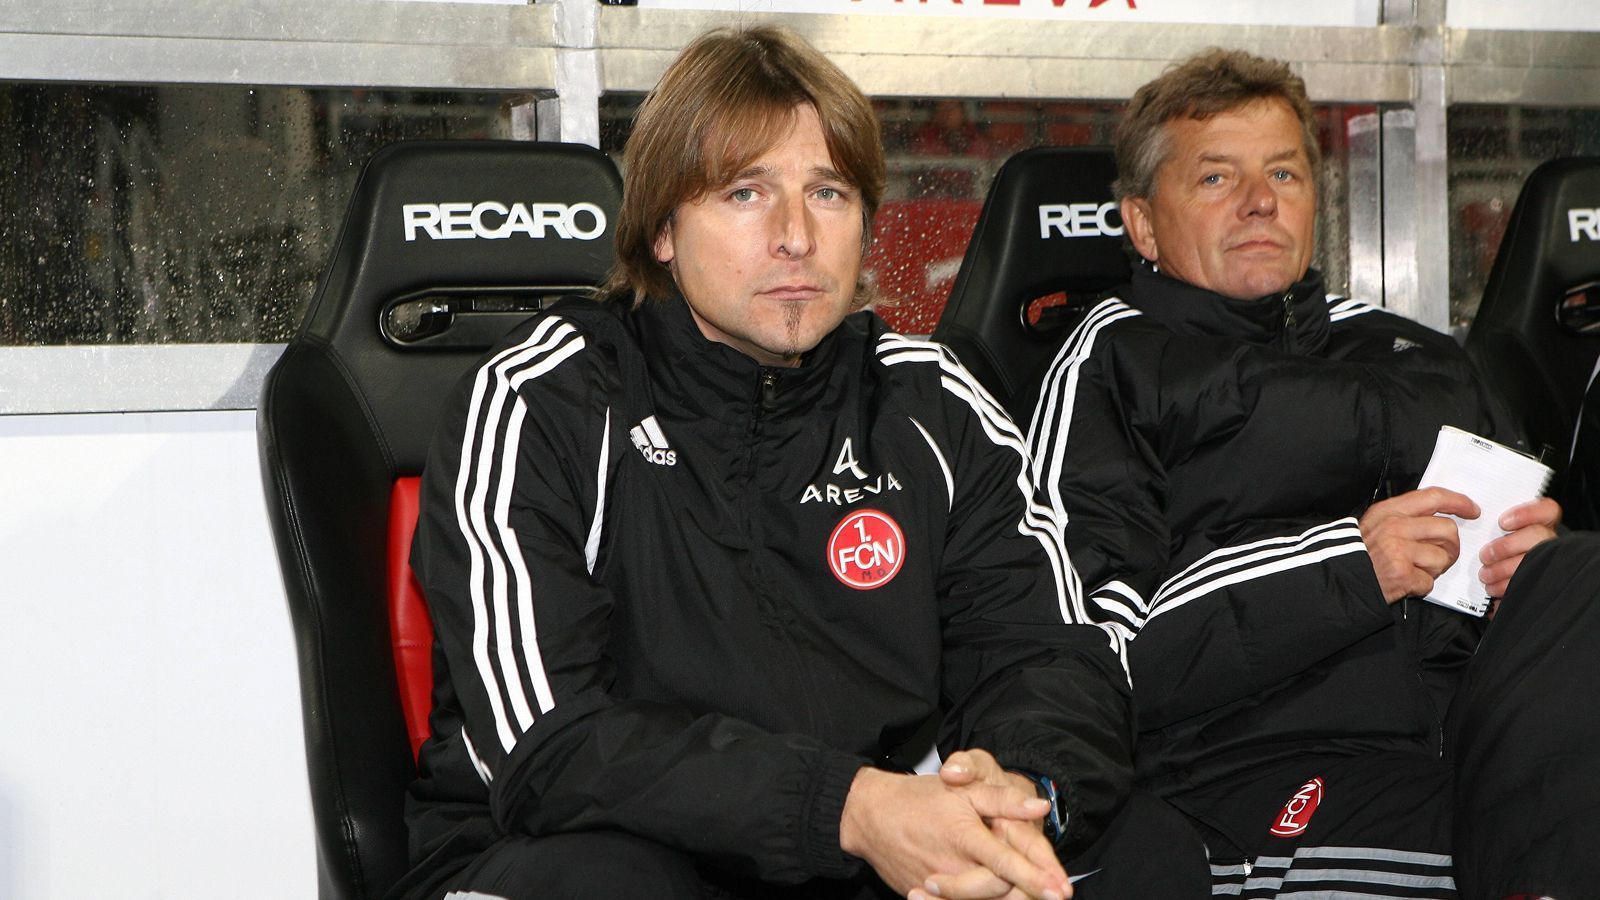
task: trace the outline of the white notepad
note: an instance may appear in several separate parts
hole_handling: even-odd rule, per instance
[[[1459,528],[1460,552],[1456,562],[1436,580],[1426,600],[1481,617],[1491,604],[1484,584],[1477,578],[1482,565],[1479,554],[1484,545],[1506,533],[1497,525],[1501,515],[1509,508],[1539,498],[1547,488],[1553,470],[1527,454],[1451,426],[1441,427],[1433,454],[1420,482],[1419,488],[1439,486],[1465,494],[1477,503],[1481,515],[1471,521],[1451,516]]]

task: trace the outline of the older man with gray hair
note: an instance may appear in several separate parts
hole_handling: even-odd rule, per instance
[[[1480,515],[1472,496],[1418,485],[1442,425],[1514,442],[1464,354],[1449,337],[1368,304],[1330,294],[1311,263],[1317,203],[1317,125],[1302,81],[1284,62],[1215,49],[1180,63],[1136,92],[1116,133],[1117,195],[1137,264],[1131,283],[1092,308],[1049,368],[1029,434],[1037,476],[1068,521],[1067,542],[1097,615],[1127,638],[1139,720],[1137,780],[1185,813],[1209,849],[1215,894],[1253,896],[1501,897],[1523,893],[1592,897],[1600,878],[1600,843],[1587,820],[1600,794],[1600,717],[1561,698],[1594,695],[1600,661],[1600,536],[1554,540],[1561,509],[1547,498],[1510,508],[1478,560],[1463,560],[1500,608],[1493,623],[1421,600],[1461,553],[1456,522]]]

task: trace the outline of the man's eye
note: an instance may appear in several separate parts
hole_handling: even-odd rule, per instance
[[[748,202],[754,199],[756,195],[754,189],[746,187],[733,190],[729,195],[731,199],[741,203]]]
[[[1293,173],[1286,169],[1279,169],[1272,172],[1272,177],[1279,182],[1292,180],[1294,176]]]
[[[1206,185],[1216,185],[1221,183],[1223,177],[1218,173],[1211,173],[1202,177],[1202,183]]]
[[[830,187],[824,187],[817,190],[816,195],[819,199],[827,202],[831,202],[842,198],[841,192],[834,188]]]

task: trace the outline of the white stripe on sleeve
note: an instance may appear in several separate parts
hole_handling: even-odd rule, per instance
[[[474,380],[455,493],[457,521],[468,550],[470,591],[474,617],[473,657],[495,721],[496,731],[505,752],[511,751],[518,736],[532,724],[533,718],[528,696],[531,692],[543,713],[554,705],[537,650],[530,582],[514,530],[509,527],[509,504],[521,423],[528,410],[516,393],[522,383],[551,371],[586,346],[574,326],[552,315],[539,322],[525,341],[501,352],[479,369]],[[518,672],[513,648],[519,643],[510,626],[510,611],[514,602],[523,632],[521,642],[531,681],[526,683]],[[492,506],[489,499],[491,485],[499,479]],[[496,645],[490,648],[491,623]]]
[[[941,345],[907,339],[890,332],[879,338],[878,354],[880,362],[887,366],[913,362],[939,365],[942,387],[970,406],[985,436],[997,446],[1009,449],[1017,454],[1018,469],[1015,483],[1022,500],[1022,515],[1017,524],[1018,532],[1035,538],[1040,544],[1050,565],[1055,582],[1059,608],[1064,622],[1097,625],[1106,634],[1107,644],[1127,671],[1126,642],[1122,633],[1089,614],[1076,571],[1072,566],[1064,540],[1064,520],[1056,511],[1038,500],[1033,479],[1033,470],[1023,436],[991,394]]]

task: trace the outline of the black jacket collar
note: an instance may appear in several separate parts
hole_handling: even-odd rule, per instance
[[[1135,266],[1130,287],[1120,296],[1129,304],[1177,333],[1223,336],[1300,353],[1317,354],[1326,345],[1331,325],[1321,272],[1310,268],[1303,279],[1282,292],[1247,301],[1235,300],[1171,278],[1145,263]]]
[[[645,350],[655,383],[668,387],[677,402],[694,412],[724,417],[754,410],[758,415],[781,414],[813,406],[821,399],[838,368],[835,364],[842,331],[850,327],[847,323],[834,330],[802,358],[799,367],[766,367],[739,351],[703,336],[681,296],[644,302],[636,313],[639,339]]]

